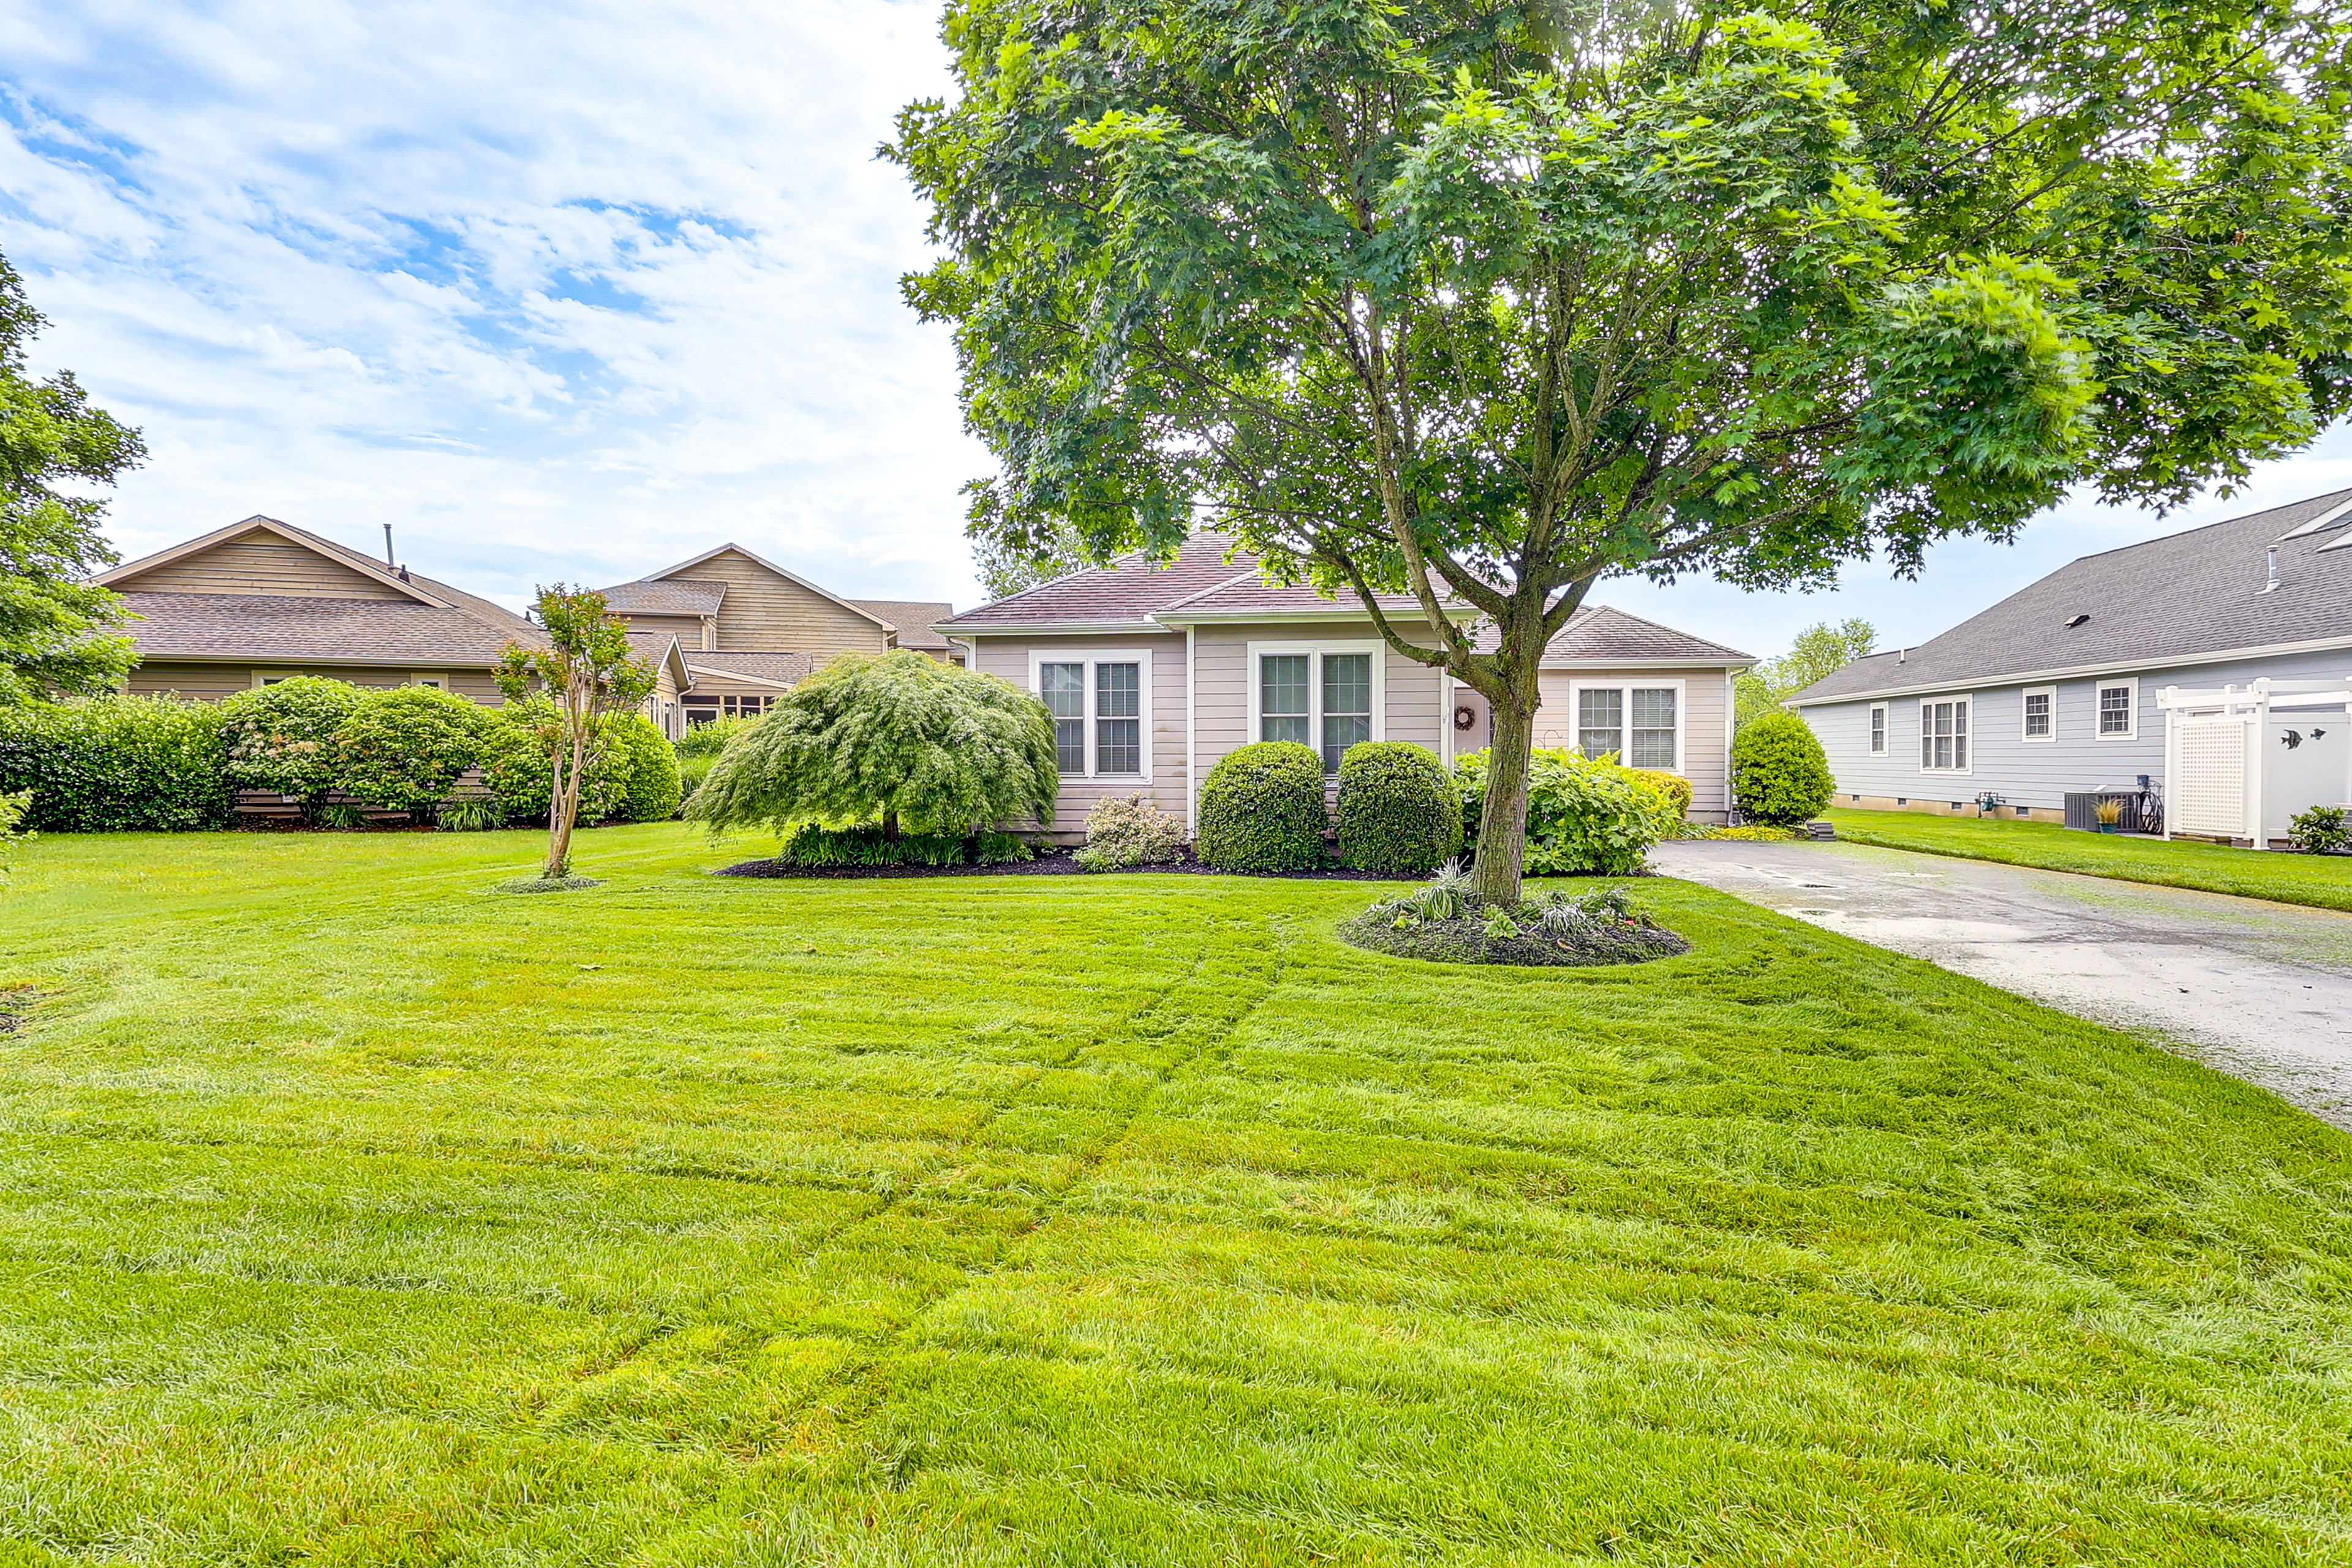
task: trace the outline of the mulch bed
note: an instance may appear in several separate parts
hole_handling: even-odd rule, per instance
[[[1275,879],[1391,881],[1408,879],[1339,867],[1291,872],[1225,872],[1198,863],[1187,851],[1175,862],[1132,867],[1119,872],[1089,872],[1078,867],[1070,850],[1042,853],[1030,861],[982,866],[965,864],[944,866],[797,866],[771,858],[744,861],[713,872],[715,876],[794,879],[874,879],[996,876],[1094,876],[1136,874],[1254,876]]]
[[[1689,952],[1691,944],[1679,934],[1647,922],[1619,926],[1607,933],[1581,938],[1557,937],[1529,929],[1517,938],[1490,939],[1484,933],[1484,916],[1469,914],[1452,921],[1423,922],[1403,930],[1395,929],[1388,914],[1377,908],[1339,925],[1339,935],[1352,945],[1396,956],[1450,963],[1578,967],[1642,963]]]

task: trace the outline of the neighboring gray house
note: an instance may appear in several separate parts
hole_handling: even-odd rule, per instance
[[[1979,796],[2000,796],[1999,815],[2060,821],[2068,792],[2130,789],[2143,776],[2168,794],[2165,690],[2342,684],[2352,670],[2352,489],[2079,559],[1922,646],[1885,652],[1852,663],[1789,700],[1822,741],[1837,780],[1836,805],[1975,815]],[[2294,752],[2294,783],[2273,789],[2263,815],[2273,834],[2277,816],[2313,804],[2336,804],[2352,793],[2352,750],[2337,769],[2333,748],[2352,741],[2352,724],[2327,728],[2328,712],[2307,709],[2269,723],[2249,744]],[[2313,798],[2288,803],[2282,787]]]
[[[998,675],[1043,698],[1055,714],[1062,776],[1054,834],[1076,838],[1096,800],[1140,791],[1192,827],[1200,784],[1218,760],[1251,741],[1297,739],[1318,747],[1331,770],[1347,745],[1362,740],[1411,741],[1446,760],[1489,744],[1486,700],[1383,644],[1359,601],[1324,598],[1307,586],[1273,586],[1226,535],[1200,533],[1164,568],[1133,556],[1111,567],[1084,570],[934,624],[936,630],[970,647],[971,668]],[[1731,682],[1750,657],[1605,606],[1583,607],[1551,643],[1542,665],[1536,743],[1618,753],[1633,764],[1679,773],[1692,783],[1694,820],[1725,821]],[[1383,605],[1394,625],[1419,626],[1419,609],[1402,597]]]

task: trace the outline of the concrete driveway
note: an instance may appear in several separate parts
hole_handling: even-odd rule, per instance
[[[2352,1130],[2352,914],[1844,843],[1758,843],[1716,840],[1667,842],[1652,852],[1656,868],[2010,990],[2077,1016],[2165,1038],[2211,1065],[2263,1086],[2334,1123]]]

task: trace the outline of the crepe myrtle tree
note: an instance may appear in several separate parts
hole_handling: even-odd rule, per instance
[[[1753,589],[1825,584],[1842,563],[1877,554],[1908,575],[1939,537],[2004,537],[2073,487],[2162,507],[2307,441],[2345,403],[2352,299],[2342,13],[2311,0],[1790,0],[1771,10],[1517,0],[950,0],[944,23],[960,94],[907,107],[888,148],[929,203],[942,258],[904,286],[923,316],[954,324],[967,420],[1000,465],[971,489],[970,532],[992,559],[1171,551],[1208,516],[1282,578],[1360,596],[1397,656],[1446,670],[1492,701],[1496,741],[1477,862],[1482,895],[1516,897],[1541,650],[1601,579],[1706,573]]]
[[[658,677],[652,667],[635,654],[627,639],[625,622],[610,614],[604,595],[559,584],[538,589],[534,609],[544,639],[538,647],[509,642],[495,674],[499,689],[511,705],[542,693],[550,704],[523,710],[541,717],[520,719],[551,760],[549,844],[543,877],[556,880],[570,875],[572,841],[584,776],[601,757],[613,716],[635,711],[654,690]]]

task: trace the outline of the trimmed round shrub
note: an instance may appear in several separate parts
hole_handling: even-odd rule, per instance
[[[1298,742],[1278,742],[1247,744],[1228,754],[1211,770],[1202,786],[1195,852],[1201,862],[1220,869],[1241,871],[1281,871],[1316,868],[1324,863],[1325,799],[1321,762],[1314,749]]]
[[[1637,778],[1664,794],[1674,806],[1678,816],[1686,816],[1694,796],[1693,787],[1689,780],[1678,774],[1661,770],[1634,770]]]
[[[0,708],[0,793],[31,792],[23,826],[49,832],[171,831],[219,827],[232,820],[218,704],[164,696],[107,695],[61,703]]]
[[[1612,762],[1590,760],[1574,750],[1538,748],[1531,755],[1524,869],[1528,875],[1630,875],[1643,870],[1649,848],[1676,832],[1682,817],[1666,795],[1632,770]],[[1484,806],[1490,755],[1483,750],[1457,759],[1454,782],[1461,797],[1465,834],[1474,839]]]
[[[387,809],[428,813],[448,795],[460,773],[487,760],[496,735],[497,717],[468,699],[428,687],[409,686],[367,692],[335,732],[339,785],[359,799]]]
[[[1359,869],[1404,876],[1423,876],[1458,853],[1463,837],[1459,800],[1443,764],[1426,749],[1408,742],[1370,742],[1350,746],[1341,758],[1334,817],[1341,861]]]
[[[338,679],[303,676],[231,694],[218,704],[230,788],[263,790],[314,800],[341,785],[336,732],[366,696],[360,687]]]
[[[1804,721],[1795,714],[1784,711],[1763,715],[1740,731],[1731,750],[1730,784],[1738,810],[1748,821],[1777,826],[1793,826],[1817,816],[1832,798],[1835,783],[1822,746]]]
[[[549,812],[552,787],[551,760],[532,726],[555,723],[555,704],[544,695],[532,695],[490,711],[492,722],[482,763],[485,780],[508,820],[545,819]],[[593,760],[582,783],[578,822],[588,825],[627,816],[629,805],[628,751],[608,743],[602,756]]]
[[[676,749],[653,722],[637,712],[613,716],[606,742],[610,763],[621,784],[624,795],[622,815],[633,822],[667,821],[677,815],[683,796],[679,763]]]

